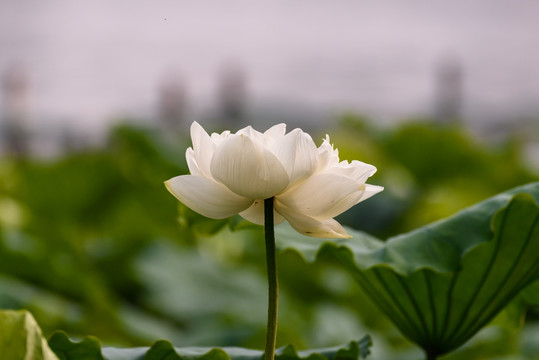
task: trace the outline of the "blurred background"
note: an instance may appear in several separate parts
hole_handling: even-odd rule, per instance
[[[208,131],[236,130],[251,123],[260,131],[280,122],[309,131],[318,145],[327,132],[345,160],[361,159],[379,168],[371,183],[385,186],[385,191],[342,215],[339,221],[384,239],[444,217],[497,193],[539,178],[539,3],[529,0],[519,1],[383,2],[263,1],[139,1],[1,1],[0,13],[0,308],[30,308],[47,335],[60,328],[74,336],[95,335],[106,345],[129,346],[147,345],[163,337],[179,346],[204,345],[263,347],[266,303],[261,229],[244,225],[239,218],[221,221],[206,220],[182,206],[165,189],[162,181],[187,172],[184,155],[190,143],[188,126],[198,120]],[[282,293],[279,344],[295,343],[299,348],[329,346],[357,339],[370,332],[374,339],[373,359],[415,359],[421,356],[369,302],[347,274],[330,259],[307,265],[292,253],[279,256]],[[523,328],[503,318],[473,340],[454,358],[517,359],[539,356],[539,311],[532,307]]]

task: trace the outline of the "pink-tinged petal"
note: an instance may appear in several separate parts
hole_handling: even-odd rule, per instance
[[[349,238],[351,237],[337,221],[333,219],[329,219],[319,220],[301,213],[295,210],[282,205],[276,200],[275,205],[276,210],[285,218],[296,231],[305,235],[318,238]]]
[[[253,201],[232,192],[224,186],[212,180],[203,177],[190,175],[184,175],[175,177],[166,181],[165,185],[168,191],[174,195],[178,200],[196,212],[207,217],[217,219],[226,218],[241,212],[250,207]]]
[[[270,149],[277,157],[283,165],[289,176],[291,185],[298,180],[303,179],[311,175],[318,169],[319,161],[319,156],[317,148],[311,137],[300,129],[295,129],[271,145]]]
[[[217,180],[223,184],[236,194],[253,199],[264,199],[272,197],[279,193],[287,187],[289,182],[288,175],[279,160],[268,150],[257,143],[247,135],[239,134],[241,135],[231,135],[217,148],[212,159],[210,168],[213,178]]]
[[[264,225],[264,200],[256,200],[248,209],[244,211],[239,213],[243,218],[253,223],[260,225]],[[274,209],[274,225],[280,224],[286,220],[278,213]]]
[[[325,173],[315,175],[307,179],[296,186],[292,187],[278,196],[279,202],[288,207],[296,210],[306,215],[324,219],[332,218],[347,210],[359,202],[362,197],[365,185],[349,177],[336,174]]]
[[[198,168],[201,175],[211,179],[210,164],[216,146],[213,142],[210,137],[200,124],[193,122],[190,129],[193,146],[193,156]]]
[[[273,126],[269,129],[264,132],[265,137],[273,140],[277,140],[281,138],[285,135],[286,131],[286,124],[282,123]]]

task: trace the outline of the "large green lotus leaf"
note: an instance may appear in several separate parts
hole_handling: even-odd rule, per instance
[[[59,360],[49,347],[46,340],[44,338],[40,329],[32,315],[26,311],[2,310],[0,313],[0,359],[11,360]]]
[[[464,210],[451,217],[418,229],[410,233],[391,238],[384,242],[358,231],[350,230],[352,239],[325,240],[309,238],[296,233],[285,226],[275,229],[279,249],[292,249],[302,254],[308,260],[329,253],[337,257],[357,281],[365,292],[395,324],[404,335],[424,348],[432,357],[449,352],[464,343],[495,316],[524,288],[539,278],[539,183],[533,183],[496,196]]]
[[[524,303],[524,304],[532,306],[539,306],[539,281],[536,281],[525,289],[522,293],[521,295],[521,299]]]
[[[97,340],[90,337],[79,342],[75,342],[68,338],[64,332],[56,332],[49,341],[50,347],[57,353],[61,360],[185,360],[261,360],[263,356],[263,351],[232,347],[215,348],[207,347],[184,347],[180,348],[174,347],[169,341],[161,340],[154,343],[151,347],[123,348],[101,347]],[[276,360],[348,360],[363,359],[367,357],[372,340],[366,336],[358,341],[353,341],[343,346],[312,350],[298,351],[291,345],[276,350]]]

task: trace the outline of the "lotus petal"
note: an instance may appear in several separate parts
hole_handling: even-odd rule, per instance
[[[289,182],[288,174],[276,156],[268,150],[255,142],[250,136],[241,135],[231,135],[217,148],[211,162],[211,172],[214,178],[223,184],[236,194],[253,199],[264,199],[272,197],[279,193],[287,187]]]
[[[211,160],[216,147],[211,138],[207,133],[202,127],[201,125],[194,121],[190,129],[193,146],[193,158],[197,165],[198,170],[201,175],[206,177],[211,178],[210,165]]]
[[[287,220],[294,229],[300,233],[311,237],[322,238],[348,238],[350,236],[336,220],[330,219],[319,220],[287,207],[279,203],[279,201],[275,201],[275,210],[279,213]]]
[[[226,218],[236,214],[250,207],[253,201],[234,193],[224,186],[212,180],[203,177],[190,175],[181,175],[173,178],[165,182],[166,188],[181,202],[193,210],[209,218],[220,219]]]
[[[365,185],[349,177],[331,173],[325,173],[312,176],[278,196],[279,202],[285,206],[312,217],[324,219],[332,218],[340,214],[356,204],[361,200],[365,189]]]
[[[243,218],[253,223],[260,225],[264,225],[265,220],[264,213],[264,200],[255,200],[253,204],[246,210],[239,213]],[[274,225],[280,224],[285,221],[284,217],[280,215],[277,211],[274,210]]]
[[[284,166],[288,174],[291,184],[300,179],[306,178],[310,176],[317,170],[319,161],[319,155],[315,144],[310,136],[299,129],[294,130],[272,144],[270,148]]]

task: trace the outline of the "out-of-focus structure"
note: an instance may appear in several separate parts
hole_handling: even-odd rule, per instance
[[[462,116],[461,112],[462,110],[463,92],[462,94],[463,71],[459,62],[453,58],[445,58],[437,65],[435,76],[435,103],[434,116],[438,123],[443,124],[457,123],[461,121]]]
[[[182,79],[179,75],[169,74],[158,89],[158,116],[161,126],[168,130],[177,130],[188,121],[187,117],[188,107],[188,101],[186,88]]]
[[[2,119],[2,127],[0,133],[3,145],[2,150],[10,154],[18,156],[25,155],[28,151],[29,144],[27,124],[28,116],[28,90],[29,84],[28,77],[24,68],[20,65],[12,65],[4,74],[2,78],[2,107],[3,111],[0,115]]]
[[[242,125],[245,120],[247,97],[247,78],[244,69],[236,64],[227,64],[222,69],[218,78],[217,97],[217,102],[218,106],[217,115],[227,125]]]

